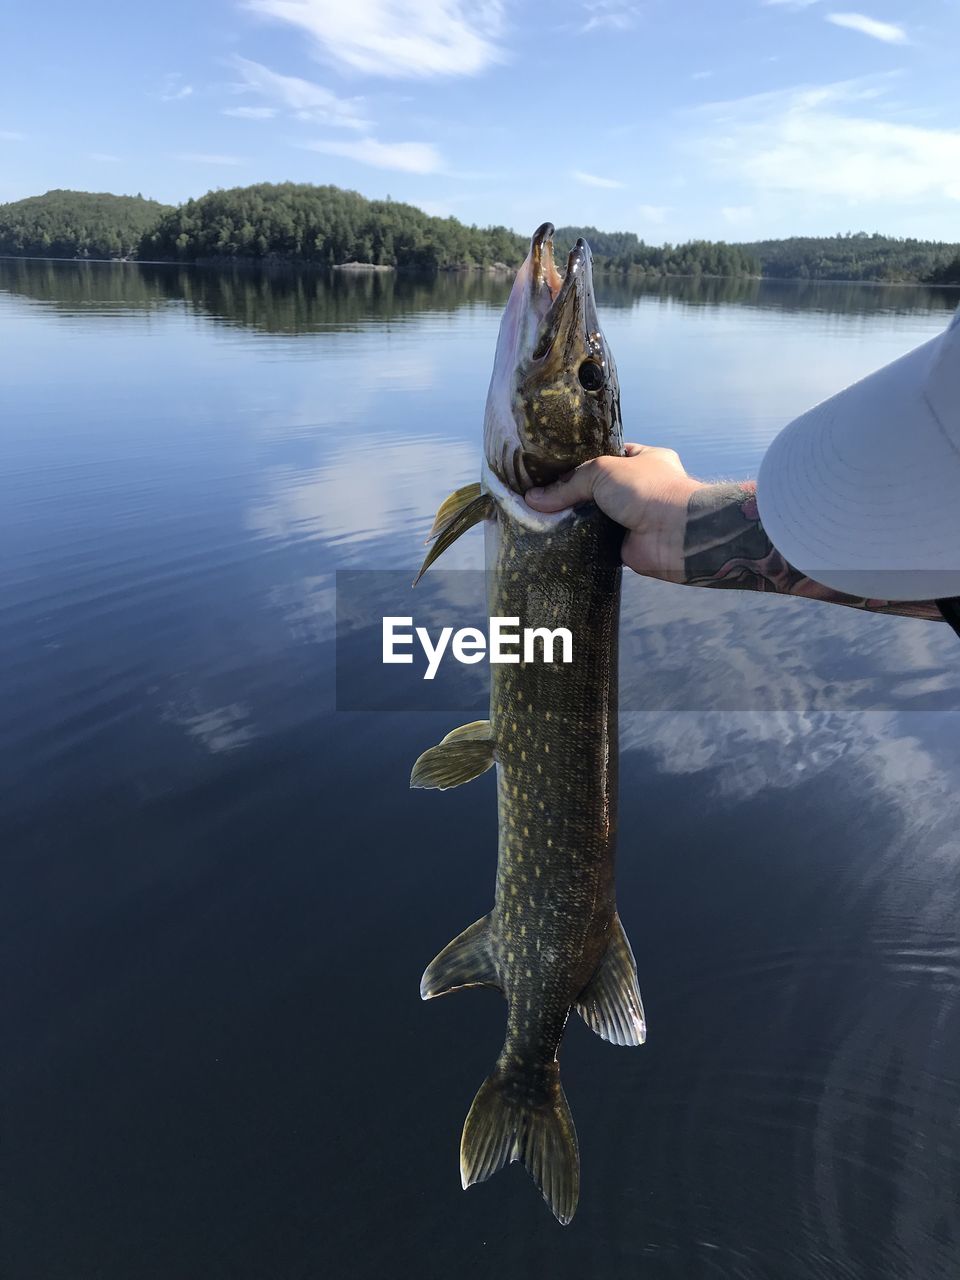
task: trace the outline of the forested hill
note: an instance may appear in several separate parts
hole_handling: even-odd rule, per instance
[[[185,260],[277,258],[332,266],[352,261],[426,271],[457,265],[517,264],[523,258],[526,241],[504,227],[480,228],[463,224],[455,219],[433,217],[411,205],[387,200],[371,201],[354,192],[327,185],[282,183],[212,191],[165,213],[141,246],[141,257]]]
[[[53,189],[44,195],[0,205],[0,254],[39,257],[68,257],[117,258],[137,253],[144,234],[154,227],[168,206],[141,197]]]
[[[141,246],[141,257],[191,259],[276,257],[336,266],[350,260],[424,271],[501,262],[512,267],[520,264],[527,250],[529,239],[501,226],[483,229],[448,218],[432,217],[411,205],[390,201],[370,201],[358,194],[331,186],[300,184],[263,185],[215,191],[167,212]],[[633,233],[605,234],[592,229],[560,228],[555,237],[559,256],[583,232],[589,237],[599,268],[652,275],[737,275],[758,273],[757,262],[733,246],[699,242],[674,248],[646,246]]]
[[[414,206],[386,199],[373,201],[334,186],[284,183],[215,190],[172,209],[142,199],[59,191],[0,207],[0,254],[61,257],[122,257],[189,262],[217,260],[306,262],[329,267],[353,261],[427,273],[448,268],[520,264],[530,239],[503,227],[482,228],[428,215]],[[584,230],[591,242],[599,269],[633,275],[745,275],[758,273],[757,263],[734,247],[700,242],[681,246],[646,246],[632,233],[608,234],[591,229],[563,228],[556,235],[558,258]]]
[[[589,243],[596,263],[601,270],[617,271],[625,274],[651,276],[677,275],[740,276],[761,274],[760,261],[744,246],[720,242],[694,241],[679,245],[666,244],[659,246],[648,245],[631,232],[603,232],[594,227],[578,227],[566,226],[558,228],[554,236],[559,256],[560,246],[571,246],[581,235]]]
[[[927,282],[932,284],[960,286],[960,250],[953,259],[946,262],[931,274]]]
[[[451,268],[520,264],[529,238],[501,226],[483,228],[433,216],[411,205],[390,200],[370,200],[357,193],[329,185],[267,183],[210,192],[174,208],[144,198],[57,190],[0,207],[0,254],[45,257],[138,258],[190,262],[215,260],[304,262],[330,267],[353,261],[425,273]],[[960,245],[855,233],[823,238],[800,237],[743,244],[697,241],[681,244],[648,245],[632,232],[605,232],[593,227],[559,227],[554,240],[559,261],[580,234],[589,240],[599,272],[630,277],[689,276],[745,277],[750,276],[832,280],[960,284]]]
[[[761,262],[763,276],[771,277],[830,280],[902,282],[960,283],[960,244],[894,238],[876,234],[849,233],[832,237],[797,237],[781,240],[767,240],[739,246]]]

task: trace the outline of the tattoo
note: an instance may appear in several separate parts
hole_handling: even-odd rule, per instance
[[[684,545],[684,581],[691,585],[770,592],[811,598],[874,612],[943,621],[940,611],[935,601],[901,602],[862,598],[839,592],[815,582],[791,566],[773,546],[760,521],[754,483],[707,485],[693,493],[689,500]]]

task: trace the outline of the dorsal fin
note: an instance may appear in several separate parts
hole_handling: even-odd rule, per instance
[[[575,1007],[588,1026],[603,1039],[621,1046],[644,1044],[646,1037],[646,1022],[638,983],[635,959],[618,914],[615,913],[608,949],[594,977],[581,994]]]

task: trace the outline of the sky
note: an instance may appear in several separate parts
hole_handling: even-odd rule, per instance
[[[0,203],[59,187],[147,195],[173,204],[213,188],[284,180],[338,184],[373,198],[390,196],[470,223],[505,224],[527,234],[543,221],[633,231],[653,243],[700,238],[736,240],[861,230],[960,241],[960,94],[957,90],[960,0],[562,0],[550,5],[494,0],[167,0],[159,5],[103,0],[36,0],[5,8],[4,71],[0,88]]]

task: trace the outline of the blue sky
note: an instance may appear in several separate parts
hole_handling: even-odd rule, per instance
[[[0,202],[58,187],[137,192],[173,203],[214,187],[283,180],[332,182],[377,198],[387,194],[472,223],[503,222],[527,233],[542,220],[633,230],[651,242],[701,237],[734,239],[863,229],[960,241],[960,95],[957,91],[960,0],[862,0],[778,0],[564,0],[552,6],[492,0],[172,0],[157,5],[101,0],[39,0],[7,8],[0,104]]]

